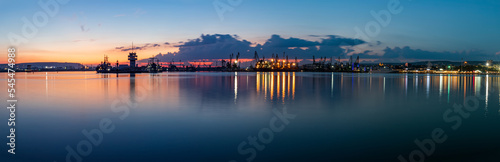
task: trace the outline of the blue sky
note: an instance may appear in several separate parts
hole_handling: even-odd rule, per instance
[[[59,61],[67,59],[72,60],[81,58],[88,62],[101,60],[103,54],[119,57],[119,51],[113,51],[115,47],[126,46],[134,42],[140,46],[148,44],[170,42],[170,47],[144,49],[143,53],[150,55],[169,52],[179,52],[178,46],[190,40],[199,38],[203,34],[223,34],[238,35],[238,40],[246,40],[254,44],[264,44],[275,34],[285,39],[292,37],[312,41],[320,41],[328,35],[333,35],[354,39],[356,34],[353,28],[358,27],[364,30],[366,24],[376,19],[369,13],[388,9],[388,3],[393,0],[351,0],[347,1],[329,0],[242,0],[241,4],[230,7],[234,10],[224,12],[222,21],[213,4],[215,0],[180,0],[150,1],[72,0],[60,6],[59,11],[54,17],[49,18],[49,22],[38,30],[37,34],[27,42],[15,47],[26,50],[26,55],[35,56],[49,55]],[[500,40],[500,18],[500,1],[492,0],[400,0],[400,6],[404,8],[401,13],[391,16],[391,22],[385,27],[381,27],[379,33],[363,45],[353,48],[357,52],[373,51],[370,54],[383,55],[387,47],[392,48],[408,46],[413,49],[435,52],[465,52],[482,54],[480,58],[475,58],[469,55],[470,59],[496,59],[500,48],[497,44]],[[26,16],[30,21],[35,13],[43,10],[36,1],[1,0],[0,5],[3,13],[0,17],[1,24],[0,29],[0,43],[4,49],[11,45],[7,34],[12,33],[21,34],[23,25],[21,18]],[[230,5],[228,0],[218,0],[223,4]],[[309,35],[320,35],[324,37],[313,37]]]

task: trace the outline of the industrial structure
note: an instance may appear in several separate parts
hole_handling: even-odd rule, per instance
[[[254,58],[256,63],[255,62],[255,67],[253,67],[254,71],[295,71],[299,70],[298,62],[296,56],[294,62],[290,62],[288,57],[289,56],[284,53],[283,54],[283,59],[280,60],[279,56],[278,55],[273,53],[271,58],[270,60],[266,60],[264,56],[261,60],[258,54],[255,50]]]
[[[155,73],[163,71],[163,68],[160,63],[160,60],[154,57],[154,56],[148,59],[148,64],[145,66],[141,67],[137,66],[136,62],[138,59],[137,53],[134,50],[133,43],[132,46],[132,51],[129,53],[128,58],[129,62],[129,66],[119,64],[118,59],[115,67],[112,67],[111,64],[108,59],[108,56],[104,55],[104,60],[96,67],[96,71],[99,73],[143,73],[147,72],[151,73]]]
[[[148,59],[148,63],[146,67],[146,70],[151,73],[157,72],[161,72],[162,71],[162,67],[160,63],[160,60],[153,56],[154,57],[152,57]],[[130,56],[129,57],[130,59]]]
[[[132,44],[132,52],[130,52],[128,56],[128,60],[130,61],[130,65],[129,65],[132,70],[136,68],[136,65],[137,55],[134,51],[133,42]]]

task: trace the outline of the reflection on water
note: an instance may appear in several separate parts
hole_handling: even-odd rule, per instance
[[[305,95],[323,98],[327,96],[331,98],[347,98],[353,100],[363,97],[367,99],[374,98],[384,98],[396,94],[407,99],[421,99],[424,95],[426,100],[446,101],[449,105],[453,100],[464,103],[467,96],[485,94],[485,110],[489,109],[492,94],[486,93],[493,88],[498,87],[500,83],[497,76],[461,75],[447,75],[441,74],[437,75],[407,74],[355,74],[333,73],[302,73],[288,72],[226,73],[217,76],[212,73],[142,74],[97,74],[89,72],[75,73],[55,73],[46,72],[42,73],[31,73],[19,76],[23,81],[29,83],[25,85],[20,85],[20,88],[43,89],[43,95],[37,93],[41,91],[30,91],[29,95],[44,96],[47,101],[57,97],[70,97],[67,93],[74,94],[84,99],[89,98],[105,101],[120,95],[128,95],[131,101],[135,101],[137,83],[151,88],[153,93],[158,93],[159,96],[172,95],[179,97],[185,91],[179,90],[187,88],[201,93],[206,92],[219,94],[223,96],[228,93],[224,90],[230,86],[232,93],[233,103],[238,103],[242,96],[247,96],[262,97],[263,101],[268,101],[285,103],[296,99],[297,86],[308,91]],[[43,88],[37,85],[40,78],[44,80]],[[209,96],[195,95],[195,97],[212,98]],[[329,90],[328,95],[322,94],[324,90]],[[129,92],[123,91],[127,88]]]
[[[234,81],[234,94],[235,92],[234,96],[235,104],[237,100],[238,86],[238,75],[237,74],[239,73],[235,72]]]
[[[224,73],[170,73],[148,74],[96,74],[92,72],[45,72],[40,73],[18,73],[16,82],[19,106],[19,146],[20,161],[64,161],[65,146],[72,145],[86,137],[81,134],[81,130],[95,128],[101,118],[111,118],[116,126],[116,131],[104,137],[103,145],[93,148],[93,153],[84,159],[90,161],[226,161],[233,159],[243,162],[247,155],[240,155],[237,150],[238,144],[268,125],[274,108],[286,109],[297,116],[263,151],[259,152],[256,161],[369,161],[394,161],[398,155],[415,149],[414,138],[429,138],[427,133],[437,127],[449,128],[449,123],[443,122],[443,113],[455,104],[466,104],[466,97],[481,96],[480,109],[472,113],[470,118],[464,121],[459,131],[448,131],[449,141],[437,148],[435,155],[429,158],[434,161],[473,159],[485,159],[498,153],[500,113],[499,75],[367,74],[333,73],[266,72],[248,73],[244,72]],[[126,120],[119,120],[119,115],[110,108],[113,100],[120,100],[125,105],[136,105]],[[2,75],[1,84],[7,84],[6,75]],[[0,125],[0,130],[7,130],[6,125]],[[8,120],[3,114],[0,120]]]
[[[295,97],[295,72],[268,72],[264,73],[262,72],[256,72],[256,90],[258,95],[264,95],[264,100],[280,100],[283,102],[285,102],[287,98],[293,100]]]

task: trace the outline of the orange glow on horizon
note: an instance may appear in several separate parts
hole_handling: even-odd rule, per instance
[[[213,64],[213,62],[187,62],[190,64],[196,66],[208,66]]]
[[[63,44],[53,49],[47,49],[47,47],[34,47],[26,48],[20,47],[16,48],[16,63],[18,64],[22,63],[41,62],[58,62],[79,63],[85,65],[96,65],[103,61],[104,55],[107,55],[109,57],[109,61],[114,64],[118,60],[122,64],[129,63],[127,56],[130,51],[123,51],[116,49],[110,49],[110,46],[120,46],[118,45],[111,45],[105,44],[101,45],[89,44]],[[146,59],[159,54],[160,53],[159,48],[162,54],[166,54],[170,52],[179,52],[177,47],[159,47],[157,48],[152,48],[143,50],[139,50],[135,51],[138,55],[138,60]],[[0,60],[0,64],[7,64],[7,57],[2,57]],[[93,48],[89,48],[90,45]]]

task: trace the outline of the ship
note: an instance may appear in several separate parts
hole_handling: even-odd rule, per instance
[[[111,72],[112,68],[111,64],[108,60],[109,57],[106,55],[105,54],[104,59],[96,68],[96,70],[98,73],[102,73]]]

